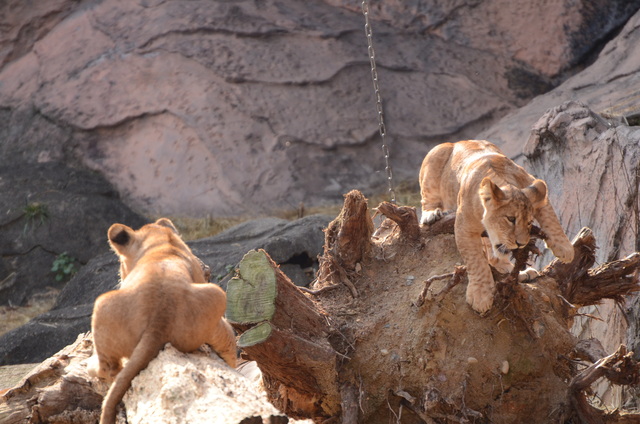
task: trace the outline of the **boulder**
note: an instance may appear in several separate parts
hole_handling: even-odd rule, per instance
[[[378,128],[362,14],[356,5],[341,0],[321,1],[270,0],[262,2],[182,2],[105,0],[88,7],[74,0],[62,0],[26,5],[20,0],[8,0],[1,5],[0,20],[6,30],[0,38],[0,115],[6,124],[0,131],[0,161],[13,162],[17,157],[33,162],[74,161],[104,174],[131,206],[148,214],[200,216],[207,215],[264,214],[304,202],[308,206],[337,202],[351,188],[380,192],[385,184]],[[393,168],[398,179],[414,179],[423,155],[436,142],[472,137],[501,117],[575,72],[640,7],[640,0],[533,2],[526,0],[491,2],[449,0],[436,2],[393,2],[370,9]]]
[[[497,57],[507,57],[515,60],[504,72],[509,81],[509,88],[525,98],[553,85],[553,79],[564,73],[572,73],[589,59],[598,49],[598,44],[609,38],[640,7],[640,3],[633,1],[580,0],[576,1],[530,2],[444,0],[436,2],[408,0],[400,2],[370,2],[371,15],[393,27],[423,34],[432,34],[448,42],[454,42],[473,50],[482,50],[490,52]],[[359,12],[360,4],[347,0],[327,0],[327,2]]]
[[[212,278],[226,288],[226,282],[246,252],[253,249],[262,248],[269,252],[291,278],[299,284],[307,285],[318,266],[317,256],[322,253],[324,238],[323,230],[332,218],[322,215],[313,215],[294,221],[272,218],[250,221],[239,225],[215,236],[187,243],[192,249],[211,269]],[[0,336],[0,365],[40,362],[74,341],[79,333],[89,331],[93,303],[100,294],[116,288],[118,281],[119,261],[112,252],[105,252],[90,260],[65,286],[58,297],[56,304],[52,310],[33,319],[24,325]],[[103,234],[102,244],[106,245],[106,239]]]
[[[189,243],[195,254],[203,260],[211,269],[212,279],[226,289],[226,283],[230,275],[245,253],[255,249],[264,249],[293,281],[298,285],[307,286],[313,279],[318,267],[318,255],[322,254],[324,239],[324,230],[333,217],[326,215],[312,215],[293,221],[275,218],[265,218],[245,222],[215,236],[196,240]]]
[[[290,420],[269,403],[255,376],[250,371],[252,363],[244,363],[245,367],[237,371],[231,368],[206,346],[190,354],[182,353],[168,344],[134,380],[124,399],[126,419],[122,413],[116,418],[116,423],[174,423],[179,422],[228,424],[279,423],[304,423],[300,421]],[[93,350],[91,334],[80,334],[74,342],[32,369],[14,386],[0,394],[0,421],[6,424],[33,422],[68,424],[93,424],[99,420],[102,399],[109,387],[104,382],[88,375],[87,362]]]
[[[615,123],[624,123],[632,125],[640,125],[640,108],[638,100],[640,93],[640,12],[637,12],[626,24],[617,36],[604,47],[593,64],[581,72],[570,78],[553,90],[537,97],[524,107],[512,112],[486,130],[481,132],[477,137],[487,139],[499,144],[506,154],[522,161],[523,148],[534,125],[548,110],[570,100],[581,102],[593,111]]]
[[[130,389],[123,400],[128,424],[161,423],[177,423],[182,422],[207,424],[212,423],[223,424],[264,423],[283,423],[292,422],[271,404],[258,381],[251,381],[232,369],[213,353],[209,355],[181,353],[169,344],[133,381]]]
[[[111,223],[120,222],[139,227],[145,221],[142,217],[123,204],[113,186],[98,173],[74,168],[58,162],[47,163],[9,164],[0,167],[0,211],[3,221],[0,226],[0,304],[21,305],[35,293],[50,287],[61,288],[69,279],[75,270],[98,254],[109,249],[104,238]],[[52,269],[57,260],[59,269]]]

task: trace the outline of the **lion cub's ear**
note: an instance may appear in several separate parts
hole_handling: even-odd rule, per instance
[[[172,221],[167,218],[159,218],[155,223],[155,224],[166,227],[172,230],[175,234],[179,235],[178,231],[172,222]]]
[[[506,196],[502,190],[499,186],[493,183],[489,177],[485,177],[482,181],[480,185],[479,194],[483,202],[483,203],[489,201],[493,200],[497,202],[500,202],[504,200]]]
[[[108,231],[108,239],[111,246],[117,253],[122,254],[126,247],[131,244],[134,239],[134,230],[124,224],[120,224],[116,223],[111,226]]]
[[[547,196],[547,186],[544,181],[539,179],[535,179],[533,183],[529,186],[521,190],[529,200],[533,207],[538,207],[543,206],[546,200]]]

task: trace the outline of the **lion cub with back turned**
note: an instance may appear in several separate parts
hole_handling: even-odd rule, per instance
[[[226,307],[226,293],[216,285],[206,283],[204,270],[200,261],[183,241],[170,220],[163,218],[152,224],[148,224],[136,231],[122,224],[113,224],[108,231],[109,243],[120,259],[121,288],[103,294],[96,299],[92,319],[92,330],[94,341],[94,354],[89,372],[108,381],[115,379],[104,399],[100,424],[114,424],[117,404],[121,401],[135,376],[148,365],[168,341],[181,352],[192,352],[207,343],[233,368],[236,364],[236,345],[233,330],[223,317]],[[122,358],[129,358],[123,368]]]
[[[526,246],[529,241],[532,222],[536,219],[547,236],[546,244],[562,262],[572,262],[574,255],[574,249],[563,230],[547,196],[547,187],[544,181],[536,179],[508,158],[494,145],[488,141],[468,140],[455,143],[445,143],[437,146],[428,153],[422,164],[419,178],[420,182],[422,211],[421,225],[431,224],[442,217],[445,211],[456,211],[455,238],[458,249],[467,267],[468,283],[466,299],[473,309],[480,313],[488,311],[493,303],[495,286],[489,262],[503,272],[509,272],[513,267],[508,257],[509,251]],[[484,231],[488,234],[488,243],[481,238]]]

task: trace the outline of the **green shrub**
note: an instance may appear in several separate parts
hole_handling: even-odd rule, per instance
[[[45,223],[49,216],[48,209],[46,204],[37,202],[33,202],[26,205],[23,209],[24,216],[26,221],[23,232],[25,233],[31,228],[35,228]]]
[[[68,281],[78,270],[76,263],[76,259],[64,252],[59,254],[53,262],[51,269],[51,271],[54,275],[56,281],[61,282]]]

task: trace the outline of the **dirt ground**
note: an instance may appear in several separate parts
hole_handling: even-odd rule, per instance
[[[31,319],[50,310],[54,306],[60,289],[50,288],[48,290],[34,295],[28,301],[25,306],[10,306],[8,305],[0,306],[0,336],[13,329],[25,324]]]
[[[557,358],[559,354],[568,354],[574,343],[566,328],[566,322],[555,314],[554,287],[547,287],[544,279],[536,285],[518,285],[516,293],[535,305],[528,311],[520,311],[530,323],[529,330],[509,310],[509,302],[498,301],[487,317],[480,317],[465,302],[466,279],[446,293],[440,293],[451,279],[447,278],[433,283],[424,306],[413,306],[429,277],[452,272],[461,263],[452,233],[433,237],[423,234],[421,245],[405,243],[395,235],[375,240],[372,258],[364,261],[353,282],[359,294],[354,300],[346,287],[321,295],[319,299],[337,329],[345,360],[340,371],[343,380],[351,381],[358,391],[361,422],[372,423],[469,422],[511,423],[516,422],[561,422],[566,409],[566,384],[570,370],[568,361]]]

